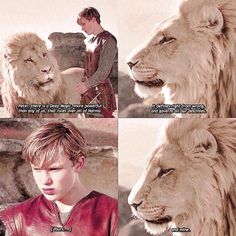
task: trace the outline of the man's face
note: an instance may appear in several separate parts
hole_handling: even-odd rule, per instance
[[[81,17],[79,21],[79,25],[80,25],[82,30],[87,34],[89,34],[87,35],[93,34],[96,21],[95,18],[93,18],[90,20],[87,19],[83,17]]]
[[[31,164],[34,179],[38,187],[44,196],[50,201],[63,201],[63,199],[67,199],[73,191],[73,187],[78,179],[78,172],[83,168],[84,160],[83,158],[74,165],[70,160],[63,155],[58,154],[60,157],[54,157],[55,161],[46,168],[38,168],[32,165]]]

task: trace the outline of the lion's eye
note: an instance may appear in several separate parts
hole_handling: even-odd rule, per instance
[[[161,169],[159,173],[158,174],[159,179],[160,178],[168,175],[175,170],[174,168],[170,168],[168,169]]]
[[[24,60],[26,62],[34,62],[32,58],[30,57]]]
[[[46,57],[47,55],[47,53],[43,53],[43,57]]]
[[[159,44],[163,45],[164,44],[170,43],[176,40],[176,38],[172,37],[165,37],[163,38],[161,39],[163,40],[160,40]]]

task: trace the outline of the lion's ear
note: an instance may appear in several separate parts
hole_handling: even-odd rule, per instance
[[[202,129],[200,130],[196,130],[192,133],[194,141],[194,152],[199,153],[205,153],[210,155],[214,155],[217,151],[217,143],[215,138],[209,131]]]
[[[185,154],[190,157],[199,157],[202,155],[212,155],[216,154],[217,150],[217,143],[215,137],[208,131],[204,129],[198,129],[200,130],[195,130],[187,137],[185,137],[184,141],[181,145]]]
[[[216,35],[221,34],[224,24],[224,20],[223,16],[221,12],[218,8],[214,7],[207,6],[203,7],[201,12],[200,15],[196,16],[197,15],[193,14],[192,19],[194,21],[192,25],[193,28],[199,32],[207,32],[212,33]]]

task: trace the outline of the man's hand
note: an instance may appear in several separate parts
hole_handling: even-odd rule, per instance
[[[86,83],[80,82],[79,82],[77,87],[77,91],[78,90],[80,94],[84,94],[88,89],[85,84]]]

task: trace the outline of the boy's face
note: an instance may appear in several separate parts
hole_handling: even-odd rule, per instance
[[[72,161],[67,158],[63,155],[58,154],[59,156],[52,159],[56,159],[58,161],[55,161],[46,168],[41,169],[31,164],[34,179],[38,187],[44,196],[50,201],[63,201],[63,197],[65,199],[69,197],[73,190],[73,188],[78,180],[78,173],[83,167],[84,163],[84,159],[82,156],[76,165],[73,165]]]
[[[87,19],[83,17],[82,16],[79,20],[79,25],[80,25],[82,30],[87,34],[89,34],[87,35],[93,34],[96,20],[94,17],[90,20]]]

